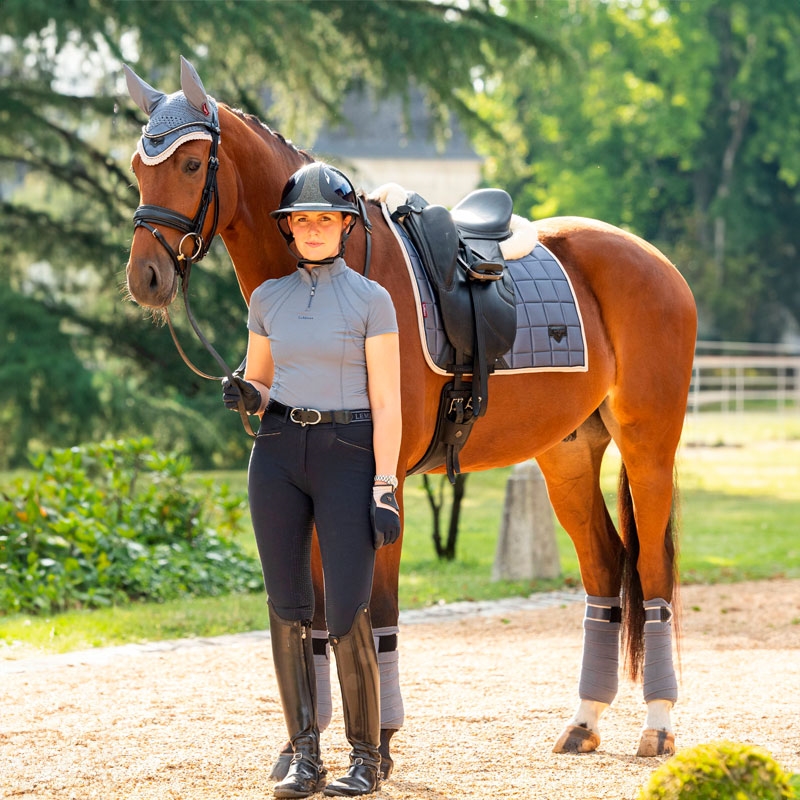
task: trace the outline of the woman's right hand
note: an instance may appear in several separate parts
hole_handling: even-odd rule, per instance
[[[239,377],[234,375],[232,383],[228,377],[222,378],[222,386],[223,402],[226,407],[231,410],[238,410],[239,400],[243,401],[245,410],[251,414],[255,414],[260,410],[262,401],[261,393],[253,384]]]

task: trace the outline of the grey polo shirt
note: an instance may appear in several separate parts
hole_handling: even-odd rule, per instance
[[[349,268],[342,258],[337,258],[332,265],[316,267],[311,272],[299,267],[294,274],[262,283],[251,295],[248,322],[249,330],[269,338],[275,369],[270,398],[289,406],[315,408],[319,410],[349,410],[369,408],[365,347],[365,338],[398,332],[395,310],[390,296],[385,288]]]

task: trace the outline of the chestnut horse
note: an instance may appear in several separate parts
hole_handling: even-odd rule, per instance
[[[675,750],[670,713],[678,692],[672,660],[672,599],[677,586],[673,521],[674,460],[684,420],[696,335],[696,307],[687,283],[663,254],[640,238],[607,224],[575,216],[536,221],[537,238],[564,264],[580,307],[586,338],[587,371],[497,372],[489,378],[489,405],[460,454],[461,469],[466,472],[496,468],[535,458],[541,467],[554,511],[575,545],[587,599],[578,707],[554,747],[556,752],[588,752],[599,746],[599,718],[617,692],[618,650],[624,651],[630,676],[643,679],[646,716],[637,755],[663,755]],[[189,111],[202,121],[171,130],[146,131],[131,162],[142,197],[126,272],[130,298],[146,307],[165,310],[176,297],[183,258],[201,257],[215,231],[225,240],[245,301],[262,281],[291,273],[297,266],[269,213],[277,207],[287,178],[313,158],[251,116],[213,101],[189,62],[182,61],[182,90],[165,96],[126,69],[130,93],[152,122],[170,104]],[[398,474],[401,496],[404,473],[421,460],[432,438],[442,386],[449,380],[429,367],[423,352],[412,285],[400,246],[375,200],[365,203],[372,226],[371,278],[388,288],[396,307],[401,342],[403,438]],[[370,610],[376,633],[398,630],[398,573],[402,545],[379,549]],[[382,663],[382,747],[385,775],[391,770],[389,739],[402,722],[397,660]],[[620,451],[622,463],[618,496],[620,534],[613,524],[599,484],[601,459],[612,439]],[[347,242],[347,262],[357,270],[365,265],[366,235],[361,224]],[[317,610],[313,628],[324,631],[322,574],[315,554],[314,569]],[[144,137],[172,145],[165,155],[144,158]],[[179,139],[185,129],[200,134]]]

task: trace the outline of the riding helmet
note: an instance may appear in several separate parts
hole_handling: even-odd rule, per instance
[[[316,212],[333,211],[351,215],[350,221],[342,233],[339,255],[343,255],[346,241],[353,230],[358,219],[363,219],[354,187],[347,177],[339,170],[323,162],[315,162],[301,168],[290,177],[283,189],[280,207],[271,214],[277,221],[280,232],[291,249],[294,237],[286,221],[287,216],[293,212],[302,211]]]
[[[273,217],[278,218],[296,211],[334,211],[351,214],[358,218],[359,212],[355,190],[347,177],[337,169],[322,162],[315,162],[305,166],[293,174],[284,187],[279,208],[271,213]]]

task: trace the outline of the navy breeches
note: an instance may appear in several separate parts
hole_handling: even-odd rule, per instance
[[[311,573],[311,545],[313,524],[317,527],[325,584],[325,608],[328,631],[332,635],[344,635],[350,630],[358,607],[370,600],[375,560],[370,512],[374,467],[371,421],[346,424],[329,423],[305,426],[265,413],[251,453],[248,480],[250,510],[267,593],[278,614],[287,620],[311,620],[314,610],[314,594]]]

